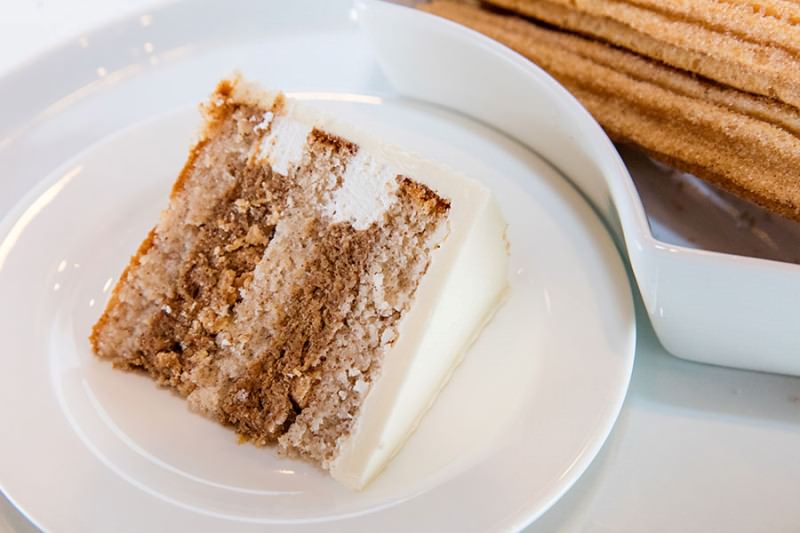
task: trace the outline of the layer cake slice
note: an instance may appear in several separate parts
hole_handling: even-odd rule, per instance
[[[504,221],[489,191],[478,183],[381,143],[348,126],[326,119],[276,93],[267,93],[237,77],[220,83],[203,109],[206,126],[173,187],[169,204],[124,271],[90,337],[95,354],[122,369],[140,369],[188,399],[190,407],[229,426],[257,445],[276,444],[281,453],[315,462],[347,486],[361,488],[380,472],[409,436],[468,347],[501,302],[507,283],[507,250]]]

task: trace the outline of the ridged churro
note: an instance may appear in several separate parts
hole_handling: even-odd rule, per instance
[[[800,220],[800,181],[796,178],[800,164],[800,114],[798,109],[771,99],[746,93],[703,80],[663,64],[587,38],[542,27],[517,17],[490,13],[473,6],[438,0],[422,8],[473,28],[507,45],[535,62],[552,74],[580,100],[615,140],[634,143],[661,160],[682,170],[690,172],[778,213]]]
[[[486,0],[486,3],[575,32],[590,36],[744,91],[777,98],[800,108],[800,6],[781,2],[758,2],[758,7],[752,2],[739,1],[697,0]]]

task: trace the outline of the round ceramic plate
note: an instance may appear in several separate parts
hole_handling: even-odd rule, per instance
[[[483,531],[521,527],[543,513],[583,473],[611,430],[627,389],[633,360],[635,325],[629,282],[615,247],[593,211],[553,168],[502,134],[440,108],[399,98],[382,76],[353,18],[349,0],[326,2],[227,3],[222,26],[218,2],[177,4],[88,35],[79,43],[56,51],[0,82],[0,99],[18,103],[0,125],[0,167],[5,169],[0,208],[7,215],[0,227],[0,406],[0,488],[38,527],[57,531],[124,530],[260,531],[269,526],[298,529]],[[126,260],[157,218],[199,123],[195,105],[233,68],[270,87],[353,122],[385,139],[481,180],[494,191],[509,224],[511,293],[509,299],[475,344],[415,434],[382,476],[361,493],[347,490],[308,463],[278,458],[273,450],[238,444],[233,432],[188,411],[183,400],[142,376],[118,371],[92,356],[86,338]]]

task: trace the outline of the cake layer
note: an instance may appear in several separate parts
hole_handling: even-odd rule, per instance
[[[141,369],[187,398],[192,408],[235,428],[242,436],[259,445],[277,443],[280,452],[314,461],[348,485],[360,487],[375,475],[405,441],[469,344],[496,306],[506,283],[504,225],[489,193],[478,184],[379,143],[362,134],[236,79],[221,83],[205,108],[206,128],[175,185],[167,209],[122,276],[90,338],[96,354],[125,369]]]

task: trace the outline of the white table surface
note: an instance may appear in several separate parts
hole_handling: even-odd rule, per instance
[[[586,474],[559,502],[528,530],[532,533],[556,531],[579,532],[800,532],[800,379],[718,368],[682,361],[667,354],[655,338],[645,315],[639,308],[639,339],[632,383],[621,416],[608,441]],[[82,32],[111,20],[147,10],[160,0],[0,0],[0,76],[57,44],[79,39]],[[34,530],[0,495],[0,532]]]

